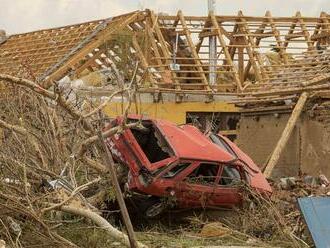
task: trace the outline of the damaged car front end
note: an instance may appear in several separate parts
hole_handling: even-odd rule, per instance
[[[141,121],[143,128],[130,128],[107,139],[107,143],[116,161],[128,168],[127,188],[132,192],[148,196],[150,204],[144,211],[147,217],[153,217],[159,214],[168,207],[185,208],[232,207],[242,204],[241,185],[246,184],[261,192],[271,193],[271,187],[259,169],[248,156],[241,151],[236,145],[221,135],[215,134],[205,135],[195,127],[190,125],[178,126],[170,122],[163,120],[144,118],[137,116],[129,116],[129,122]],[[119,116],[109,126],[122,125],[123,119]]]

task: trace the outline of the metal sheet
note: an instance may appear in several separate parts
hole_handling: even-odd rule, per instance
[[[307,197],[305,198],[299,198],[298,201],[299,206],[304,217],[315,244],[316,247],[324,248],[325,247],[330,247],[330,197]]]

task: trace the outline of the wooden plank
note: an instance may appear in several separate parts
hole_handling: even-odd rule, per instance
[[[105,52],[105,49],[100,49],[99,51],[92,55],[94,56],[91,57],[82,64],[82,65],[75,69],[75,77],[78,78],[80,77],[81,72],[82,72],[90,66],[94,65],[96,63],[95,60],[100,58],[99,57]]]
[[[297,19],[295,18],[292,22],[292,23],[289,30],[287,34],[287,36],[285,36],[285,40],[283,44],[284,50],[285,48],[285,51],[288,46],[289,42],[289,38],[288,36],[292,35],[296,27],[296,25]],[[297,16],[297,13],[296,14]]]
[[[117,172],[114,165],[114,161],[110,152],[105,142],[101,131],[99,131],[98,134],[99,141],[104,153],[104,160],[106,165],[107,165],[110,172],[111,180],[111,182],[115,190],[116,198],[118,202],[120,209],[126,228],[128,235],[131,248],[137,248],[138,246],[132,224],[126,206],[117,177]]]
[[[289,119],[286,125],[284,130],[281,135],[280,139],[279,139],[271,156],[264,169],[264,177],[269,178],[274,168],[278,162],[281,155],[284,150],[289,139],[300,115],[301,114],[306,102],[308,98],[308,94],[304,91],[299,98],[298,102],[297,102]]]
[[[230,135],[237,135],[238,133],[238,131],[236,130],[220,130],[219,132],[220,134],[225,136]]]
[[[138,43],[136,36],[134,35],[132,38],[132,40],[133,46],[137,53],[138,58],[139,58],[143,69],[146,70],[147,76],[152,84],[153,86],[157,87],[157,83],[155,79],[154,78],[151,73],[149,73],[148,63],[143,53],[141,48]]]
[[[311,36],[309,32],[308,32],[305,24],[303,19],[301,17],[301,13],[299,12],[297,12],[298,21],[302,30],[303,34],[303,38],[304,36],[306,43],[307,41],[308,50],[313,50],[316,48],[313,45],[313,41],[311,40]]]
[[[193,57],[194,58],[196,59],[192,61],[198,65],[198,66],[196,69],[198,70],[201,77],[202,81],[204,84],[206,89],[211,91],[211,86],[210,88],[209,83],[203,70],[201,66],[200,68],[201,63],[199,59],[200,59],[193,42],[192,39],[191,34],[188,28],[187,27],[184,17],[181,10],[178,11],[178,16],[185,32],[186,38],[190,49]]]
[[[231,67],[231,69],[234,73],[234,79],[237,85],[237,87],[238,91],[242,91],[243,89],[242,85],[240,81],[238,73],[231,57],[229,53],[228,48],[223,37],[217,20],[214,14],[212,12],[210,15],[212,21],[213,27],[215,27],[217,32],[217,36],[224,52],[227,62]]]
[[[159,52],[159,47],[158,47],[154,36],[153,31],[150,26],[151,26],[150,18],[147,18],[147,22],[146,29],[147,37],[149,38],[152,48],[153,51],[156,58],[157,65],[162,65],[163,68],[167,68],[167,65],[163,66],[163,64],[160,58],[161,56]]]
[[[272,31],[274,34],[275,39],[278,47],[279,47],[279,53],[282,59],[284,64],[287,64],[288,62],[288,57],[286,53],[283,45],[282,42],[280,34],[280,31],[277,29],[273,19],[270,11],[267,11],[266,13],[266,17],[267,17],[271,27]]]
[[[255,59],[259,60],[254,56],[254,52],[253,48],[255,47],[255,43],[253,39],[250,35],[251,33],[249,30],[248,26],[245,24],[240,24],[239,27],[243,33],[247,34],[247,37],[249,38],[244,37],[245,44],[247,45],[246,50],[248,54],[249,58],[249,60],[254,70],[255,75],[258,82],[261,82],[262,80],[261,73],[257,64],[255,60]],[[240,21],[245,22],[242,11],[239,11],[238,16],[241,16]],[[260,65],[261,65],[261,61],[258,61]],[[243,81],[244,79],[244,71],[243,73]],[[252,49],[251,47],[250,45],[252,45]]]
[[[257,34],[263,34],[267,25],[265,21],[263,21],[258,28],[254,33]],[[251,67],[251,61],[248,61],[248,62],[245,68],[244,76],[244,80],[246,80]],[[258,47],[259,49],[259,45],[263,37],[256,37],[255,45],[257,49]],[[262,68],[264,68],[263,66]],[[266,78],[265,76],[264,78]]]
[[[114,27],[108,28],[102,31],[94,38],[87,44],[80,49],[79,52],[76,53],[69,58],[67,62],[66,62],[62,65],[55,71],[46,77],[44,83],[43,81],[43,85],[46,89],[47,88],[51,85],[53,80],[57,80],[61,78],[66,72],[82,59],[91,51],[98,47],[109,39],[110,39],[111,35],[116,32],[127,26],[130,23],[137,20],[139,17],[139,13],[135,13],[123,20],[118,23]]]
[[[163,54],[163,57],[171,57],[171,55],[166,42],[161,31],[159,26],[158,21],[153,11],[150,11],[150,18],[152,26],[151,30],[155,32],[161,47],[161,50]],[[170,69],[169,66],[168,66],[171,76],[175,83],[177,83],[176,88],[176,90],[180,91],[180,87],[179,83],[181,83],[176,79],[177,77],[177,73]],[[165,59],[164,63],[167,63]]]
[[[243,51],[244,53],[244,48],[242,47],[238,47],[238,71],[241,84],[243,85],[244,81],[244,56]],[[238,41],[237,42],[243,43],[244,45],[243,39],[241,38],[236,40]]]
[[[230,22],[235,21],[239,21],[239,17],[236,15],[224,15],[220,16],[217,16],[217,20],[223,22],[225,21]],[[293,15],[293,17],[273,17],[275,22],[282,23],[286,24],[297,20],[296,19]],[[267,18],[262,16],[246,16],[245,19],[250,22],[258,22],[267,21]],[[188,21],[205,21],[209,18],[205,16],[187,16],[184,18]],[[319,19],[319,17],[302,17],[304,21],[304,22],[311,23],[317,23]],[[159,16],[160,21],[161,20],[173,20],[177,17],[176,16],[166,15]]]

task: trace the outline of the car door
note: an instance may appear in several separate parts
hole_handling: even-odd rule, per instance
[[[239,205],[242,201],[241,189],[242,189],[243,180],[242,174],[238,166],[225,164],[221,166],[221,167],[218,179],[216,181],[213,193],[209,200],[209,205],[213,206],[217,206],[232,207],[236,205]]]
[[[175,185],[175,192],[176,198],[180,206],[185,208],[192,207],[205,207],[209,205],[208,202],[214,191],[216,179],[220,168],[219,164],[204,162],[195,162],[193,165],[185,170],[184,175]]]

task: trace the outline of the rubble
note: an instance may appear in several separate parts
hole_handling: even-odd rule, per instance
[[[280,185],[282,189],[289,189],[293,188],[296,184],[296,179],[293,177],[290,177],[286,178],[281,178],[280,181]]]
[[[200,232],[200,236],[205,238],[216,237],[222,237],[231,233],[230,231],[231,230],[227,228],[222,226],[221,223],[214,222],[216,223],[208,223],[204,225]]]

